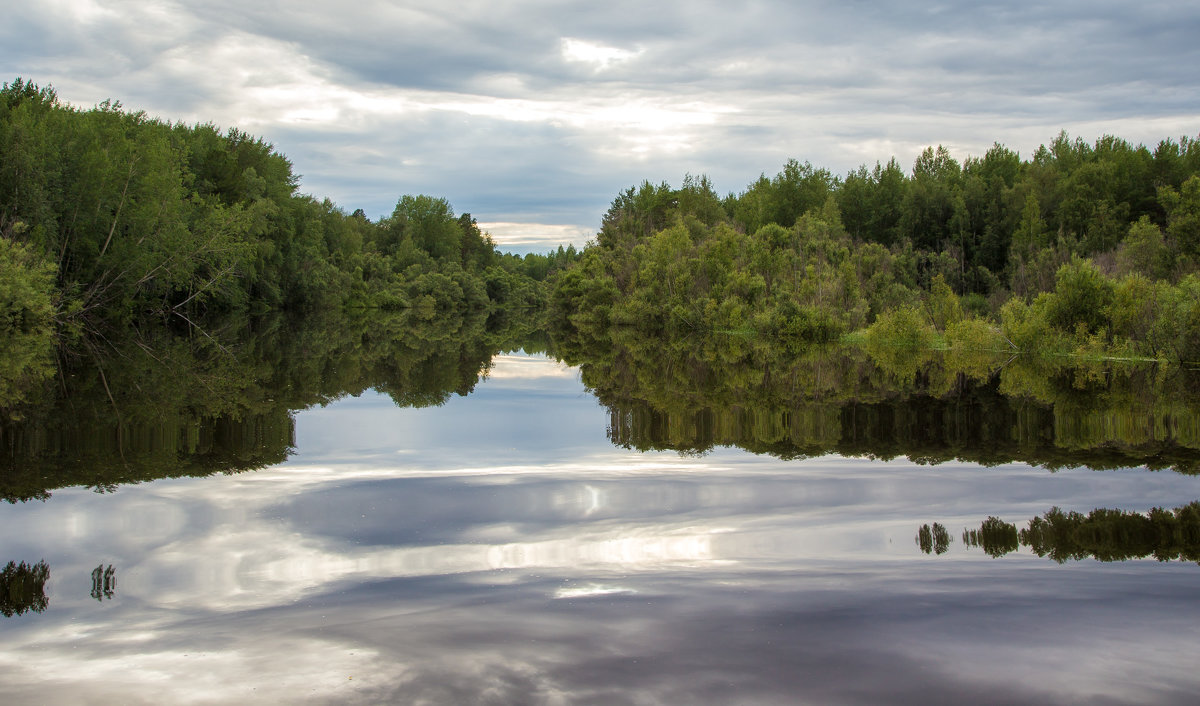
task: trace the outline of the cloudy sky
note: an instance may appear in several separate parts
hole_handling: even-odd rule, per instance
[[[826,167],[836,174],[895,155],[906,168],[925,145],[944,144],[960,159],[1000,142],[1025,155],[1063,130],[1089,141],[1106,132],[1145,144],[1200,133],[1200,5],[1189,0],[1014,2],[874,2],[869,0],[709,2],[704,0],[577,3],[528,0],[475,1],[191,0],[3,0],[5,21],[0,26],[0,81],[19,77],[54,86],[63,100],[86,108],[108,97],[165,119],[234,126],[264,137],[293,161],[304,191],[374,217],[389,214],[400,194],[424,193],[447,197],[458,212],[470,211],[506,249],[543,251],[561,242],[586,242],[616,192],[647,179],[678,185],[685,173],[708,174],[720,193],[740,191],[761,173],[775,174],[789,157]]]

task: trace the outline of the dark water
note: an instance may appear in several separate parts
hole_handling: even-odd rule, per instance
[[[1128,522],[1065,537],[1066,556],[1024,538],[991,554],[962,537],[992,515],[1022,531],[1056,507],[1085,516],[1102,507],[1132,514],[1185,507],[1200,498],[1189,431],[1196,410],[1186,398],[1157,418],[1174,432],[1077,448],[1080,411],[1034,399],[997,408],[998,381],[937,395],[880,396],[822,412],[794,403],[789,416],[732,405],[687,413],[655,407],[653,394],[630,400],[594,366],[572,367],[546,355],[449,347],[408,360],[394,350],[362,368],[371,387],[315,382],[343,375],[349,358],[322,351],[321,373],[238,390],[225,417],[137,397],[170,428],[151,432],[151,415],[122,397],[108,405],[125,416],[118,429],[64,421],[31,429],[36,410],[5,426],[7,503],[0,505],[0,562],[14,561],[5,576],[5,617],[0,618],[0,696],[8,703],[427,703],[431,704],[1194,703],[1200,680],[1193,663],[1200,640],[1200,538],[1185,517],[1166,534],[1129,536]],[[974,414],[1010,431],[981,441],[947,421]],[[428,376],[442,376],[459,394],[410,394]],[[283,416],[270,404],[289,386],[304,409]],[[945,533],[937,547],[917,541],[924,524]],[[882,428],[908,429],[916,418],[923,432],[880,438]],[[1166,467],[1116,463],[1139,454]],[[259,381],[280,377],[280,363],[255,373]],[[911,462],[913,443],[934,463]],[[110,469],[97,449],[116,447]],[[1100,463],[1070,465],[1071,453]],[[850,433],[873,419],[875,432]],[[743,450],[765,443],[772,454]]]

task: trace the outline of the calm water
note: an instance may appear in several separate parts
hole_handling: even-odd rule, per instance
[[[991,515],[1022,528],[1054,507],[1086,514],[1100,507],[1133,512],[1179,507],[1200,499],[1200,478],[1168,470],[1063,468],[1053,471],[1027,464],[917,463],[831,455],[790,460],[720,446],[704,455],[632,450],[613,444],[613,415],[584,388],[579,370],[540,355],[502,354],[470,395],[452,397],[442,406],[404,409],[373,389],[296,413],[291,451],[283,463],[231,475],[163,479],[97,491],[79,487],[57,488],[48,499],[0,504],[1,560],[45,565],[44,604],[0,618],[0,698],[9,703],[190,703],[375,702],[450,704],[1194,703],[1200,682],[1194,663],[1200,640],[1200,565],[1186,561],[1071,559],[1058,564],[1025,545],[996,559],[960,537]],[[916,540],[920,526],[937,522],[952,541],[942,554],[924,552]]]

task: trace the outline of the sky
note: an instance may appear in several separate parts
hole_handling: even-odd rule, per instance
[[[56,88],[61,100],[85,108],[108,98],[166,120],[234,127],[264,138],[292,161],[303,191],[375,218],[389,215],[400,195],[423,193],[447,198],[458,212],[470,212],[505,251],[544,252],[564,243],[582,245],[595,234],[606,209],[618,192],[647,180],[679,185],[687,173],[709,175],[719,193],[740,192],[761,174],[775,175],[791,157],[840,174],[895,156],[906,169],[925,146],[944,144],[960,161],[1000,142],[1025,157],[1062,131],[1090,142],[1107,133],[1152,146],[1163,139],[1200,135],[1200,5],[1190,0],[1015,2],[685,1],[580,3],[529,1],[259,0],[1,0],[0,82],[19,77]]]

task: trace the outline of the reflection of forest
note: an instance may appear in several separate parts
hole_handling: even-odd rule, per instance
[[[91,597],[97,601],[101,601],[107,599],[112,599],[116,589],[116,570],[111,564],[106,567],[102,564],[93,569],[91,574],[92,586],[90,593]]]
[[[943,554],[948,550],[951,543],[951,539],[947,529],[941,524],[936,522],[931,526],[927,524],[921,526],[916,537],[916,541],[921,550],[927,554]]]
[[[1193,372],[1142,365],[995,359],[985,354],[964,358],[930,352],[874,358],[858,347],[790,350],[751,337],[715,336],[671,343],[618,334],[618,340],[556,342],[556,353],[581,368],[584,382],[610,411],[609,436],[615,444],[631,448],[703,452],[720,445],[789,458],[833,453],[881,458],[904,456],[926,464],[958,459],[989,465],[1021,460],[1053,468],[1084,465],[1099,468],[1143,465],[1192,473],[1200,470],[1200,385]],[[294,444],[291,412],[373,388],[390,395],[400,406],[429,406],[470,393],[497,351],[518,348],[546,350],[547,342],[533,343],[535,322],[463,314],[426,321],[377,313],[300,321],[277,318],[231,320],[188,331],[153,330],[112,341],[95,336],[59,350],[10,346],[0,358],[0,496],[10,501],[45,498],[53,488],[82,485],[105,489],[121,483],[260,468],[284,461]]]
[[[1152,557],[1160,561],[1200,561],[1200,500],[1173,510],[1155,508],[1144,514],[1113,509],[1096,509],[1085,515],[1072,511],[1067,513],[1056,507],[1041,516],[1031,519],[1026,528],[1018,531],[1016,526],[995,517],[988,517],[978,530],[965,530],[961,538],[967,547],[980,548],[991,557],[1001,557],[1024,546],[1039,556],[1049,558],[1059,563],[1091,557],[1101,561],[1121,561],[1130,559]],[[931,533],[928,525],[923,525],[918,532],[918,544],[925,553],[935,553],[934,542],[922,539]],[[934,529],[942,526],[935,522]]]
[[[42,560],[33,564],[11,561],[0,571],[0,612],[5,618],[23,615],[28,612],[41,613],[47,609],[50,602],[45,590],[50,573],[48,565]],[[116,588],[116,569],[111,564],[106,567],[102,564],[92,571],[91,577],[92,583],[91,596],[98,601],[113,599]]]
[[[609,436],[615,444],[631,448],[704,452],[716,446],[734,446],[787,458],[834,453],[885,458],[905,456],[922,463],[964,460],[992,465],[1019,460],[1052,468],[1078,466],[1105,468],[1143,465],[1191,473],[1200,471],[1200,382],[1192,371],[1108,362],[999,359],[986,354],[967,358],[928,351],[879,359],[858,348],[834,347],[792,351],[752,339],[731,336],[689,341],[674,347],[668,342],[631,340],[570,350],[568,361],[581,365],[583,381],[610,410]]]
[[[0,613],[7,617],[19,616],[29,612],[41,613],[48,607],[48,599],[45,593],[45,584],[49,577],[49,568],[43,560],[31,565],[23,561],[19,563],[10,561],[0,573]]]
[[[58,371],[31,378],[26,371],[18,382],[0,387],[8,396],[0,400],[0,496],[10,501],[46,498],[53,488],[81,485],[104,489],[123,483],[260,468],[284,461],[294,446],[292,411],[375,388],[404,406],[442,405],[452,394],[467,395],[490,365],[491,356],[531,330],[531,323],[490,320],[483,314],[421,321],[375,313],[369,318],[339,317],[300,321],[279,318],[231,320],[200,330],[170,332],[161,329],[111,341],[95,337],[59,351]]]

